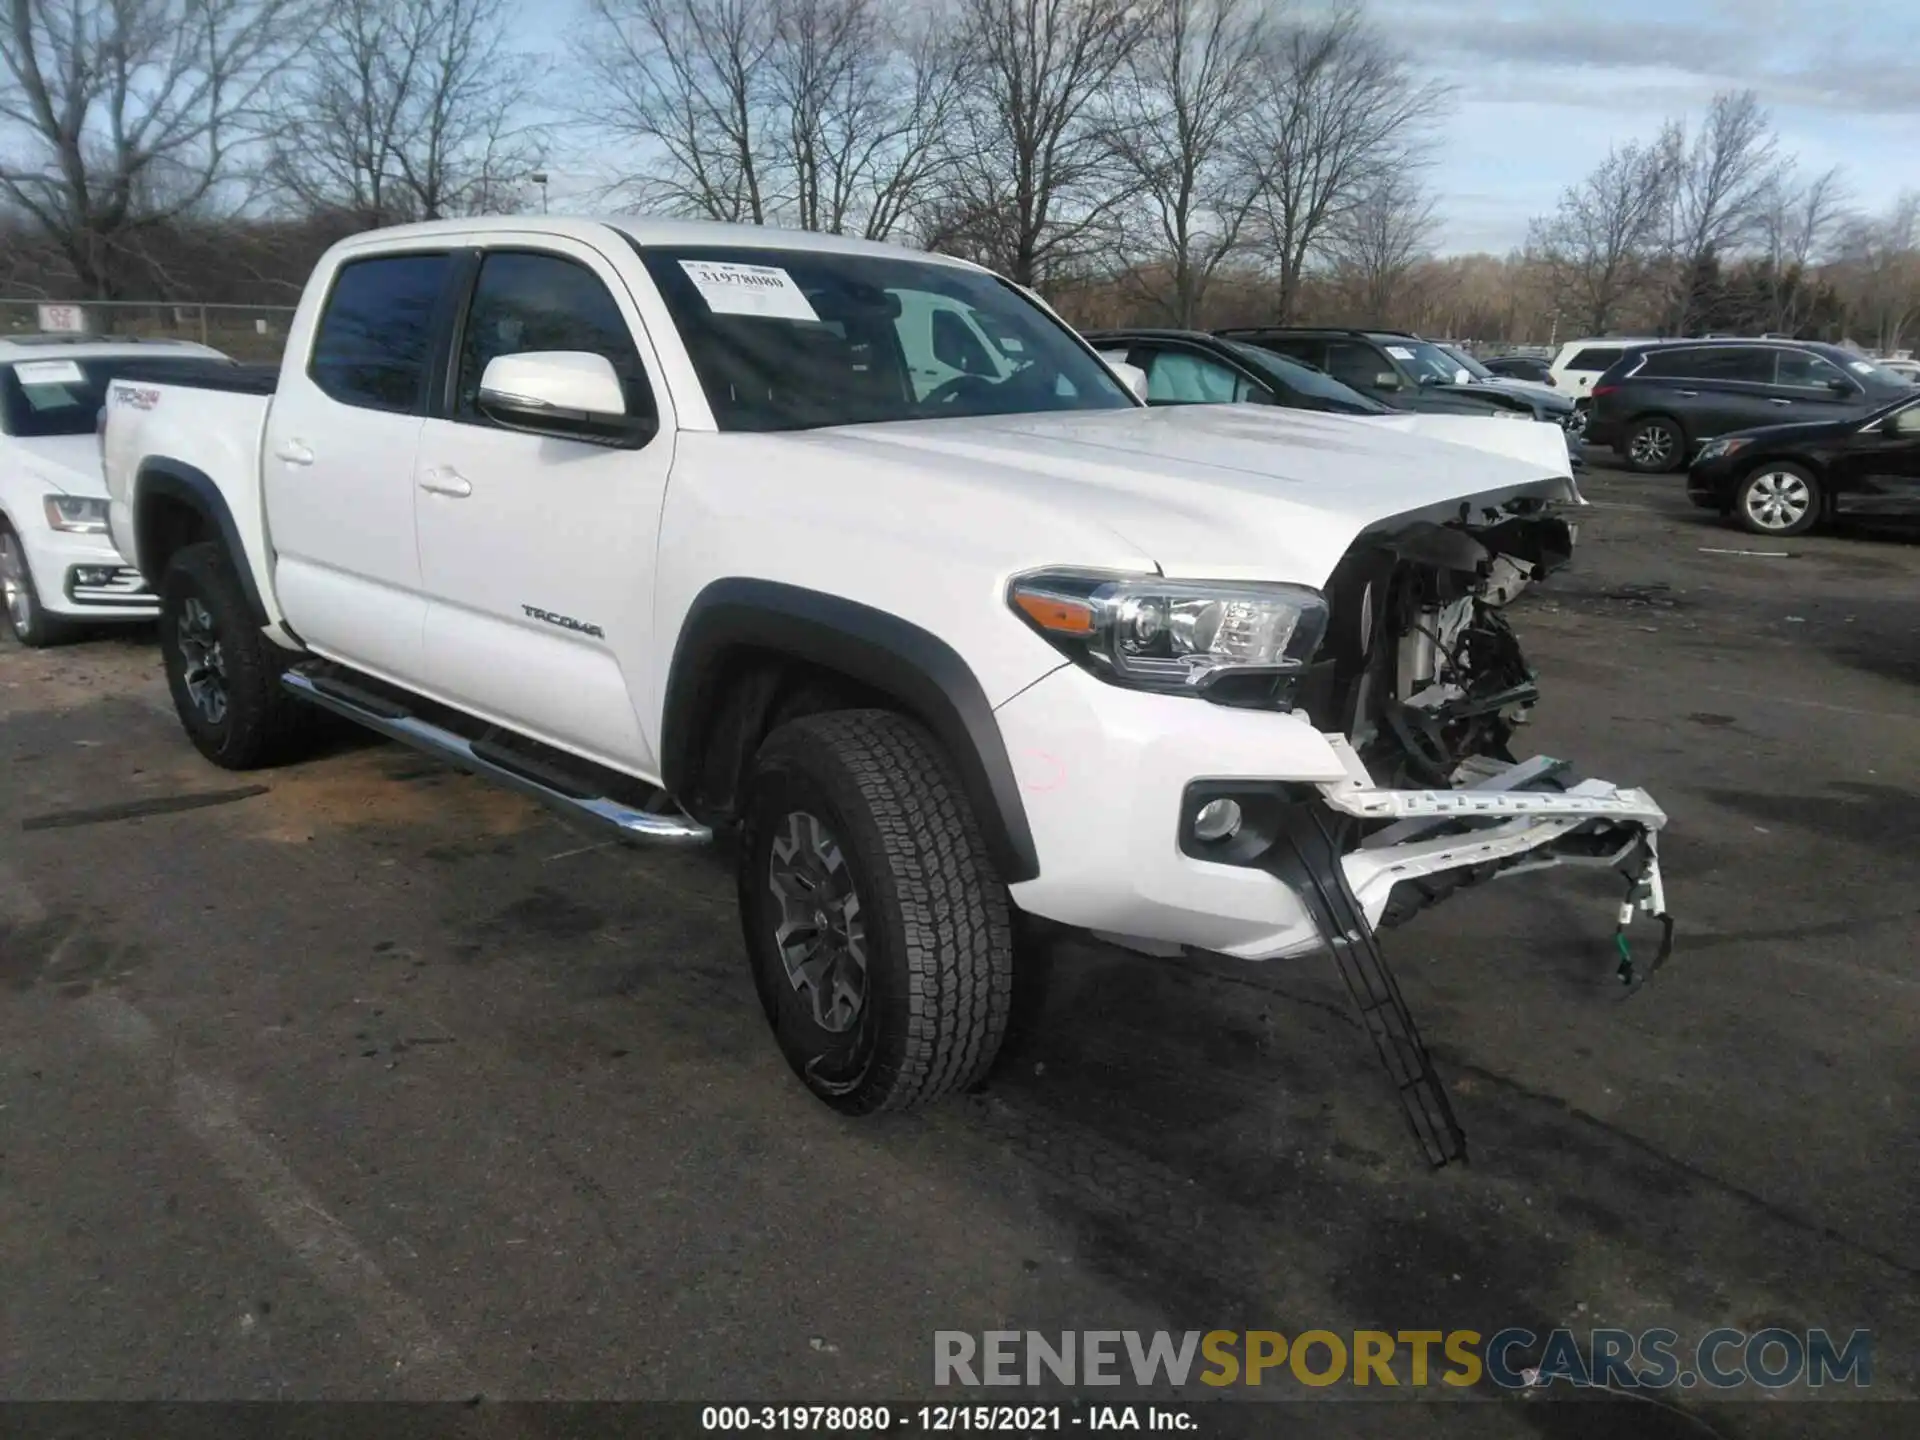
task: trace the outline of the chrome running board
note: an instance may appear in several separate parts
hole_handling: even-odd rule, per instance
[[[512,757],[498,747],[474,741],[408,712],[403,706],[341,680],[290,670],[281,677],[284,687],[295,696],[399,742],[448,761],[478,775],[528,795],[567,815],[632,842],[681,846],[705,844],[712,839],[712,830],[681,813],[655,813],[600,796],[570,793],[512,762]]]

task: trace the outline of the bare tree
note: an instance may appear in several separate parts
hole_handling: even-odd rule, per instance
[[[1387,325],[1413,271],[1429,250],[1437,222],[1433,197],[1425,191],[1415,171],[1404,170],[1385,174],[1331,228],[1327,249],[1333,261],[1335,279],[1347,299],[1354,318],[1365,323]]]
[[[542,145],[541,136],[524,121],[533,85],[533,62],[508,45],[505,0],[332,0],[324,25],[279,93],[268,169],[269,179],[310,213],[341,212],[363,227],[490,210],[518,195]]]
[[[1021,284],[1036,285],[1089,247],[1096,228],[1121,197],[1121,187],[1111,184],[1112,155],[1102,102],[1141,33],[1143,22],[1134,0],[962,0],[961,38],[976,67],[965,128],[968,147],[954,171],[954,189],[941,208],[931,240],[973,252]]]
[[[1529,248],[1547,269],[1557,304],[1575,313],[1589,334],[1603,335],[1615,324],[1628,303],[1644,295],[1658,258],[1663,226],[1671,210],[1675,173],[1682,141],[1678,128],[1670,125],[1650,144],[1631,143],[1610,151],[1606,159],[1580,183],[1565,190],[1553,215],[1534,220]]]
[[[1704,281],[1716,261],[1755,237],[1779,177],[1778,142],[1754,91],[1717,94],[1704,121],[1678,166],[1672,196],[1668,247],[1672,278],[1666,320],[1670,334],[1685,334],[1699,311]]]
[[[106,299],[117,294],[138,256],[142,235],[201,206],[230,173],[235,147],[254,132],[264,88],[307,25],[307,0],[8,0],[0,56],[0,168],[0,194],[56,245],[86,293]]]
[[[680,212],[722,221],[766,224],[772,201],[761,169],[773,147],[767,62],[780,38],[775,0],[588,0],[589,23],[573,50],[588,85],[587,108],[609,134],[659,152],[638,187]]]
[[[1291,317],[1302,277],[1310,261],[1323,251],[1332,229],[1391,173],[1416,162],[1428,127],[1442,115],[1450,94],[1443,84],[1417,81],[1404,61],[1366,22],[1358,5],[1346,5],[1324,18],[1293,23],[1278,31],[1263,60],[1267,81],[1241,141],[1241,154],[1255,181],[1262,243],[1278,273],[1277,311],[1282,322]]]
[[[1263,13],[1252,0],[1150,0],[1147,29],[1128,60],[1112,129],[1112,147],[1119,167],[1133,191],[1152,253],[1142,265],[1139,240],[1122,241],[1127,274],[1169,321],[1184,328],[1198,324],[1207,287],[1222,264],[1240,252],[1258,196],[1250,169],[1235,162],[1233,141],[1253,98],[1265,33]]]
[[[575,49],[590,79],[586,101],[598,129],[653,152],[653,165],[627,183],[645,199],[700,217],[885,237],[895,232],[923,201],[948,155],[945,142],[962,100],[963,53],[935,10],[918,12],[889,0],[590,0],[591,20]]]
[[[1907,191],[1881,217],[1857,220],[1847,226],[1839,241],[1836,276],[1856,320],[1870,328],[1862,338],[1884,352],[1912,343],[1911,332],[1920,321],[1920,192]]]
[[[1798,331],[1811,306],[1810,272],[1846,212],[1846,190],[1841,171],[1837,166],[1808,179],[1799,179],[1791,162],[1781,167],[1771,187],[1760,220],[1769,305],[1768,330],[1790,334]]]

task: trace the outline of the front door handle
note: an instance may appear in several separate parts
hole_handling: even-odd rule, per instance
[[[314,452],[304,443],[296,439],[289,439],[282,442],[274,451],[275,457],[289,465],[305,467],[313,464],[315,460]]]
[[[1789,399],[1781,398],[1770,398],[1769,403],[1774,406],[1779,407],[1789,407],[1792,403]]]
[[[1683,389],[1675,392],[1677,396],[1684,398],[1697,398],[1700,393],[1696,390],[1691,390]]]
[[[419,482],[420,488],[431,493],[457,498],[469,497],[472,492],[471,483],[452,468],[433,468],[425,471]]]

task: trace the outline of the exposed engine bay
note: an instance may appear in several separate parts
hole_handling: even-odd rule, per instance
[[[1370,772],[1382,785],[1442,787],[1458,783],[1462,765],[1478,757],[1512,761],[1510,742],[1538,697],[1536,677],[1503,613],[1503,606],[1521,589],[1564,565],[1574,549],[1571,526],[1552,512],[1499,516],[1489,525],[1419,523],[1365,538],[1350,551],[1328,584],[1331,618],[1319,691],[1307,702],[1320,728],[1345,733]]]
[[[1520,588],[1544,578],[1572,556],[1572,527],[1547,508],[1472,517],[1465,507],[1456,523],[1417,522],[1365,537],[1349,551],[1329,583],[1329,627],[1320,662],[1299,697],[1345,759],[1349,780],[1319,787],[1318,803],[1293,807],[1282,816],[1268,866],[1303,895],[1397,1091],[1410,1127],[1431,1164],[1465,1157],[1464,1134],[1380,946],[1378,935],[1459,888],[1500,874],[1572,864],[1612,869],[1624,884],[1614,932],[1620,982],[1630,987],[1666,959],[1673,936],[1660,873],[1657,834],[1666,817],[1645,793],[1575,776],[1566,762],[1540,755],[1518,762],[1510,745],[1539,696],[1536,678],[1502,609]],[[1651,967],[1637,972],[1626,930],[1637,912],[1658,920],[1663,934]]]

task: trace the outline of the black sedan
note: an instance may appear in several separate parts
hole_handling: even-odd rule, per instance
[[[1558,387],[1547,359],[1521,355],[1489,357],[1483,363],[1488,370],[1498,376]]]
[[[1868,416],[1762,428],[1721,436],[1704,444],[1689,472],[1688,495],[1699,506],[1720,511],[1753,533],[1776,537],[1801,534],[1837,514],[1920,516],[1920,396],[1897,402]]]

